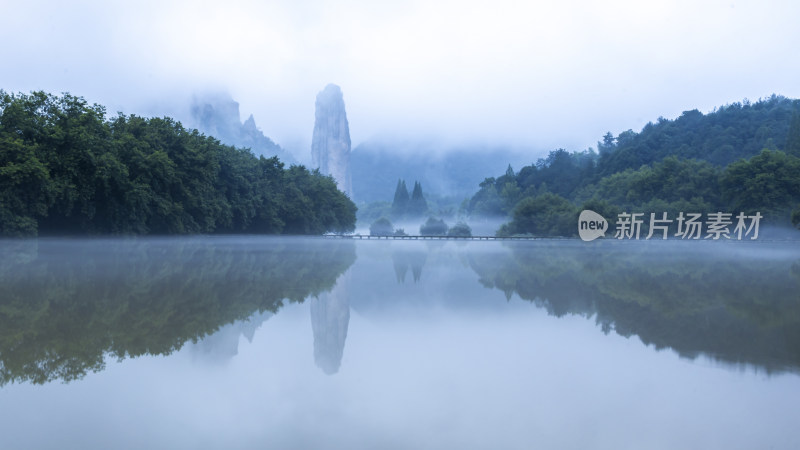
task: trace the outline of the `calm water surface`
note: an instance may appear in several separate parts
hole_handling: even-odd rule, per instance
[[[578,241],[452,242],[351,241],[315,238],[234,237],[195,237],[191,238],[0,241],[0,448],[624,448],[800,448],[800,244],[781,242],[582,242]]]

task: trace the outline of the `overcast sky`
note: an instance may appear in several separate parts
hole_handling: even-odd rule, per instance
[[[800,1],[550,1],[346,1],[18,1],[0,0],[0,90],[25,92],[41,89],[56,93],[65,91],[108,106],[109,112],[187,116],[191,93],[206,90],[227,90],[241,105],[242,120],[252,113],[263,132],[294,152],[308,152],[313,128],[315,95],[330,81],[342,86],[354,145],[379,135],[408,139],[436,137],[446,143],[473,142],[492,145],[514,145],[540,154],[558,146],[577,151],[593,145],[607,131],[639,130],[650,120],[676,117],[684,110],[696,108],[704,112],[723,104],[777,94],[800,98]]]

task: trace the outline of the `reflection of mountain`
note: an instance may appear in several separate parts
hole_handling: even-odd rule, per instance
[[[81,378],[88,372],[104,369],[106,355],[120,358],[151,354],[168,354],[182,347],[187,341],[200,339],[235,321],[245,319],[260,311],[278,311],[285,299],[299,301],[330,289],[338,278],[356,259],[353,242],[315,239],[266,237],[202,237],[198,238],[0,241],[0,355],[0,385],[13,381],[47,382],[56,379],[67,381]]]
[[[612,330],[626,337],[637,335],[646,344],[652,344],[657,348],[672,348],[684,357],[694,358],[701,354],[729,364],[750,364],[772,371],[800,371],[800,276],[796,249],[783,249],[765,244],[716,244],[711,242],[637,243],[597,242],[595,246],[569,241],[514,243],[513,251],[492,255],[471,256],[470,263],[485,286],[502,290],[510,298],[514,293],[545,308],[552,315],[580,314],[589,317],[596,314],[596,321],[606,333]]]
[[[311,321],[314,338],[314,356],[315,364],[327,374],[333,374],[338,372],[343,355],[350,315],[349,297],[350,293],[350,274],[344,274],[338,280],[337,285],[329,292],[323,293],[309,300]]]
[[[238,354],[239,341],[241,336],[244,336],[248,341],[252,343],[255,332],[274,313],[267,311],[258,312],[246,319],[234,322],[223,326],[217,331],[207,336],[191,346],[193,354],[206,360],[211,360],[223,362],[228,360]]]

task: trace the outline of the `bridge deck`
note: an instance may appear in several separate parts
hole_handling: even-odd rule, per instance
[[[370,240],[469,240],[476,241],[484,240],[488,241],[505,240],[530,240],[541,239],[543,238],[516,236],[512,237],[482,236],[471,236],[467,237],[463,236],[455,236],[439,235],[429,236],[417,235],[395,236],[379,236],[355,234],[353,235],[324,235],[328,238]]]

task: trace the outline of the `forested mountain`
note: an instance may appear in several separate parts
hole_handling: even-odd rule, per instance
[[[468,211],[473,216],[508,216],[513,220],[500,230],[500,234],[576,235],[577,213],[583,209],[592,209],[611,219],[620,211],[653,212],[675,214],[681,211],[748,213],[761,212],[770,224],[800,224],[800,102],[777,96],[754,103],[733,103],[706,115],[695,110],[685,112],[675,120],[659,119],[657,123],[648,123],[639,134],[629,130],[615,137],[608,132],[598,144],[598,151],[569,152],[563,149],[553,150],[548,156],[516,172],[509,166],[504,175],[485,179],[469,202]]]
[[[655,123],[648,123],[639,134],[629,130],[613,138],[608,133],[597,146],[601,157],[598,163],[598,175],[605,176],[628,169],[636,169],[645,164],[651,164],[672,155],[682,159],[698,159],[723,167],[742,158],[749,158],[757,154],[763,149],[784,149],[793,113],[797,110],[798,101],[775,95],[767,99],[752,103],[746,101],[723,106],[706,115],[696,110],[686,111],[674,121],[661,118]]]
[[[355,205],[337,189],[333,179],[299,166],[286,167],[276,158],[256,157],[247,150],[223,145],[216,139],[185,128],[170,118],[148,118],[121,115],[107,120],[103,106],[87,104],[84,99],[67,94],[58,97],[41,92],[14,95],[0,91],[0,235],[73,234],[279,233],[302,234],[352,231],[355,223]]]

